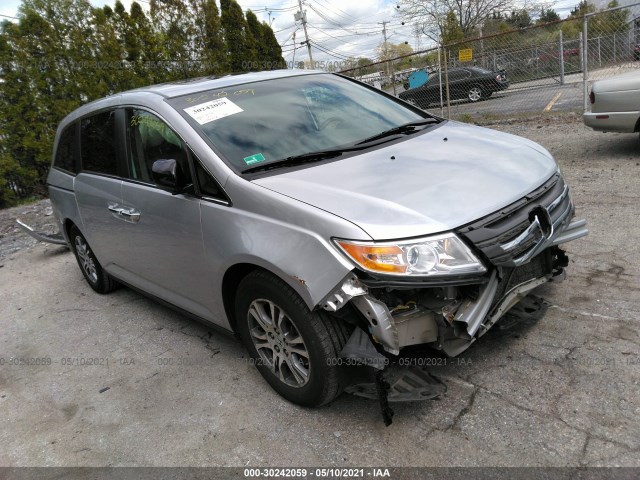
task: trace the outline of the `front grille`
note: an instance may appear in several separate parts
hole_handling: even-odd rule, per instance
[[[515,239],[531,225],[532,217],[532,212],[537,206],[548,210],[552,224],[566,214],[567,210],[572,208],[565,182],[559,174],[555,174],[547,182],[524,197],[510,205],[479,220],[458,229],[458,233],[467,239],[483,252],[487,259],[495,265],[503,265],[524,254],[538,243],[539,238],[532,234],[526,238],[518,245],[506,253],[500,246]]]

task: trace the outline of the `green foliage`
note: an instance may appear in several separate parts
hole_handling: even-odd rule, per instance
[[[522,9],[517,11],[512,11],[509,17],[507,17],[506,22],[512,29],[519,29],[527,27],[532,25],[532,21],[529,14],[526,9]]]
[[[261,26],[262,34],[261,38],[264,45],[264,56],[262,58],[259,50],[259,56],[260,60],[267,59],[263,66],[265,70],[287,68],[286,63],[282,55],[282,50],[280,45],[275,36],[273,31],[266,22],[262,22]]]
[[[443,25],[442,26],[442,32],[441,41],[443,45],[445,45],[461,41],[465,38],[465,34],[455,13],[453,10],[449,10],[447,14]]]
[[[149,0],[150,14],[146,14],[138,2],[132,1],[129,12],[119,0],[111,7],[94,8],[87,0],[23,0],[16,23],[5,21],[0,26],[0,209],[32,195],[45,193],[45,181],[51,160],[51,153],[57,124],[70,112],[84,103],[121,91],[161,82],[205,75],[219,75],[234,72],[285,67],[281,49],[271,28],[249,11],[246,18],[235,0],[222,0],[221,13],[215,0]]]
[[[556,22],[560,20],[560,16],[552,8],[546,9],[542,7],[540,15],[536,21],[536,24],[543,24],[552,22]]]
[[[590,19],[589,28],[593,35],[609,35],[615,33],[626,33],[630,27],[629,22],[629,11],[627,8],[604,13]],[[618,7],[618,2],[614,0],[607,5],[607,9]]]
[[[229,69],[233,73],[251,70],[251,64],[255,59],[250,33],[248,31],[248,26],[241,8],[235,0],[221,0],[221,23],[226,43],[229,60]]]

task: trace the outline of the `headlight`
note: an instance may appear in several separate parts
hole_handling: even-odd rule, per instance
[[[416,240],[383,243],[334,240],[339,247],[359,266],[366,271],[391,275],[430,276],[457,275],[464,274],[483,273],[487,270],[467,246],[454,233],[449,233]]]

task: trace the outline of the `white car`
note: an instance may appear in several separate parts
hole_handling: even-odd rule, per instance
[[[640,131],[640,69],[635,71],[607,79],[597,81],[593,83],[590,95],[591,112],[584,112],[583,120],[586,125],[597,131],[631,133]]]

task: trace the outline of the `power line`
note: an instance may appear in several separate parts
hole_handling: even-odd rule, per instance
[[[265,11],[284,12],[294,10],[298,7],[297,6],[281,7],[273,7],[273,8],[262,5],[260,6],[247,6],[244,8],[250,9],[255,12],[256,11]]]
[[[327,3],[326,0],[322,0],[323,5],[320,4],[318,0],[311,0],[318,4],[319,8],[325,8],[335,14],[347,20],[352,22],[354,21],[358,21],[358,18],[348,14],[345,12],[336,7],[335,6],[336,10],[333,9],[332,6]]]
[[[348,56],[340,54],[324,48],[320,46],[317,42],[314,41],[313,44],[317,49],[333,57],[343,60],[347,60],[351,59]]]
[[[293,27],[294,27],[298,25],[295,23],[293,24],[276,31],[274,31],[274,35],[275,33],[279,33],[285,30],[287,30]]]
[[[375,35],[376,37],[379,33],[380,32],[360,33],[349,34],[343,35],[339,35],[335,36],[318,27],[314,25],[310,25],[310,27],[315,29],[316,30],[317,30],[323,34],[335,39],[339,39],[351,37],[360,37],[365,36],[369,37]]]

